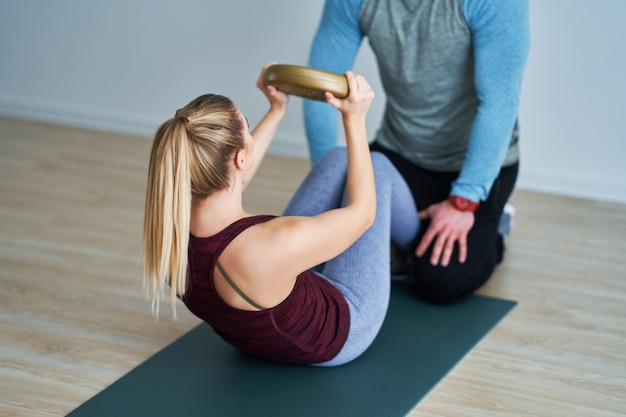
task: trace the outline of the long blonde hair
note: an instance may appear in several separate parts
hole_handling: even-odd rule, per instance
[[[231,157],[244,146],[243,133],[244,126],[234,103],[224,96],[210,94],[199,97],[177,111],[175,116],[162,124],[157,130],[154,138],[150,157],[145,205],[143,241],[144,249],[144,286],[148,295],[152,295],[152,313],[158,317],[160,303],[166,284],[171,287],[171,300],[174,317],[176,317],[176,297],[184,295],[187,287],[187,268],[191,201],[192,197],[202,199],[229,186],[229,162]]]

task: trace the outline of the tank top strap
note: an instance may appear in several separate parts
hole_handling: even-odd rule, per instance
[[[244,300],[254,307],[260,310],[266,310],[267,308],[261,306],[255,302],[244,293],[233,281],[224,269],[219,260],[216,260],[216,266],[227,282]]]

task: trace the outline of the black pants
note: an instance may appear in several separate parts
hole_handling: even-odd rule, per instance
[[[502,238],[498,233],[498,225],[503,208],[512,193],[518,174],[518,162],[514,165],[502,168],[493,185],[487,200],[482,202],[480,208],[475,214],[475,222],[467,237],[467,258],[465,263],[458,263],[458,248],[456,244],[449,265],[445,267],[431,265],[429,260],[432,250],[432,244],[422,257],[415,257],[415,248],[412,250],[413,264],[411,273],[416,293],[421,298],[434,303],[443,304],[454,302],[469,295],[485,283],[491,275],[496,265],[502,261],[504,249]],[[384,153],[393,163],[408,183],[419,211],[431,205],[447,199],[453,182],[458,176],[459,172],[436,172],[425,170],[416,166],[399,155],[374,143],[370,149]],[[425,220],[422,225],[416,246],[429,225],[429,221]]]

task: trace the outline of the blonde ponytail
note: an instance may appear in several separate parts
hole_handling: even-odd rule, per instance
[[[144,246],[146,250],[144,268],[144,283],[146,287],[152,285],[152,310],[155,315],[159,314],[160,300],[166,284],[171,286],[171,301],[176,314],[175,303],[177,295],[185,294],[186,282],[187,248],[189,236],[189,224],[191,205],[191,188],[189,162],[189,145],[184,123],[177,119],[173,119],[161,126],[156,136],[150,159],[144,221]]]
[[[174,316],[176,318],[176,298],[184,295],[187,288],[187,269],[189,234],[192,196],[204,199],[214,192],[228,187],[229,178],[229,158],[243,146],[243,126],[234,104],[226,97],[215,95],[206,95],[198,98],[176,113],[175,117],[162,124],[156,132],[150,156],[144,216],[144,286],[148,297],[152,297],[152,313],[158,317],[160,308],[160,301],[168,284],[171,288],[170,295]]]

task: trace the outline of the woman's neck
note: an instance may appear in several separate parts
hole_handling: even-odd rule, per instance
[[[241,191],[229,187],[228,189],[215,193],[205,199],[193,198],[192,201],[190,225],[190,233],[197,237],[205,237],[212,236],[239,219],[251,216],[243,210]]]

